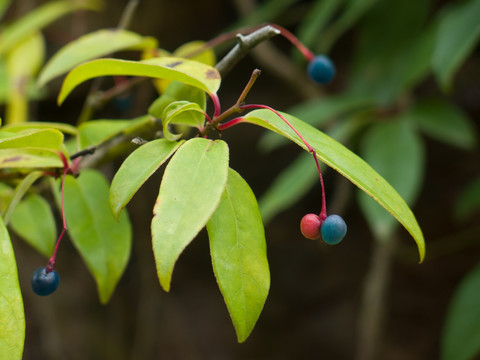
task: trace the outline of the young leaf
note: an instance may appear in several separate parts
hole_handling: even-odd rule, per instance
[[[81,124],[78,129],[79,133],[79,141],[82,149],[89,147],[96,146],[126,131],[152,122],[152,118],[147,115],[135,119],[127,120],[97,120],[87,121]]]
[[[65,180],[65,213],[70,236],[74,244],[83,258],[96,281],[101,303],[104,304],[108,302],[127,264],[130,254],[132,235],[130,223],[126,212],[121,213],[117,222],[110,209],[108,196],[109,186],[105,178],[100,172],[85,168],[77,179],[69,175]]]
[[[450,85],[453,75],[473,49],[479,38],[480,34],[480,23],[479,19],[480,9],[480,0],[472,0],[455,3],[446,9],[441,19],[437,34],[436,44],[432,59],[432,65],[434,72],[442,86],[446,88]]]
[[[480,265],[477,265],[462,281],[460,285],[455,292],[448,310],[442,336],[441,347],[441,360],[468,360],[476,358],[480,353],[480,308],[478,305],[478,300],[480,296]]]
[[[213,141],[201,138],[194,138],[183,144],[173,157],[166,168],[160,188],[158,197],[153,210],[154,216],[151,223],[153,249],[155,257],[157,272],[161,285],[165,291],[169,291],[172,273],[175,263],[183,250],[206,224],[218,204],[227,180],[228,168],[228,145],[222,140]]]
[[[213,267],[218,284],[224,298],[235,328],[239,342],[244,342],[253,329],[262,310],[269,291],[270,283],[270,276],[266,250],[266,244],[262,219],[254,194],[243,178],[230,168],[228,175],[228,180],[219,205],[207,224]]]
[[[4,359],[18,360],[22,360],[25,334],[25,318],[24,314],[23,301],[19,284],[15,257],[9,236],[5,224],[0,216],[0,353]]]
[[[109,201],[110,199],[110,206],[115,217],[118,218],[121,211],[131,199],[138,190],[153,173],[174,153],[183,142],[173,142],[162,139],[158,139],[149,142],[141,146],[130,154],[121,165],[114,177],[111,183]]]
[[[172,81],[168,86],[161,96],[156,99],[150,106],[148,110],[148,113],[156,118],[161,118],[164,110],[169,104],[175,101],[179,101],[183,100],[198,104],[201,109],[205,110],[206,103],[206,99],[205,92],[197,88],[177,81]]]
[[[85,35],[68,44],[58,51],[48,62],[43,69],[39,76],[38,82],[39,86],[42,86],[54,78],[63,74],[80,64],[86,61],[105,56],[120,50],[135,48],[133,49],[152,48],[156,46],[156,39],[149,37],[144,37],[133,32],[121,29],[103,29]]]
[[[85,9],[96,10],[99,6],[99,2],[90,0],[91,1],[56,1],[47,3],[39,7],[22,17],[10,26],[6,27],[0,35],[0,55],[8,51],[17,44],[32,34],[40,30],[52,22],[64,15],[79,9]]]
[[[201,126],[205,115],[203,111],[198,104],[187,101],[176,101],[169,104],[165,109],[161,118],[162,121],[164,137],[170,141],[176,141],[182,134],[173,134],[169,129],[169,124],[171,123],[189,125],[187,126],[197,127]]]
[[[25,149],[19,148],[17,149],[0,149],[0,168],[62,168],[63,164],[58,155],[58,151],[43,149]]]
[[[422,140],[403,116],[401,118],[388,122],[378,123],[371,127],[363,139],[362,157],[398,191],[407,204],[412,204],[416,199],[423,182],[425,157]],[[376,238],[383,241],[389,240],[398,223],[381,207],[367,195],[363,192],[359,192],[359,198],[360,206]]]
[[[113,75],[140,76],[155,78],[160,78],[179,81],[196,87],[210,94],[215,94],[219,87],[221,79],[220,75],[216,69],[207,65],[195,61],[179,58],[167,57],[149,59],[138,62],[114,59],[101,59],[95,60],[79,65],[70,72],[65,79],[58,97],[58,103],[61,104],[72,90],[77,86],[87,80],[97,77]]]
[[[49,203],[42,197],[36,194],[30,194],[16,206],[11,218],[10,225],[15,232],[29,244],[46,257],[49,257],[52,253],[55,245],[56,237],[56,224]]]
[[[364,161],[352,152],[336,141],[320,131],[301,121],[287,114],[283,114],[287,120],[291,123],[316,151],[318,159],[330,166],[372,197],[398,220],[409,232],[416,241],[421,262],[425,254],[425,246],[423,234],[412,212],[406,203],[390,184],[386,181]],[[245,121],[264,127],[288,138],[306,150],[306,148],[302,141],[286,123],[271,111],[265,110],[255,110],[245,116]]]

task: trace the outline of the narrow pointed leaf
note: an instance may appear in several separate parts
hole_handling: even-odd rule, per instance
[[[173,142],[162,139],[158,139],[149,142],[141,146],[129,155],[122,164],[116,173],[111,183],[109,201],[110,199],[110,206],[115,217],[118,218],[121,211],[127,204],[138,190],[153,173],[174,153],[183,142]]]
[[[56,240],[56,223],[49,204],[44,198],[36,194],[30,194],[16,206],[11,218],[10,224],[13,230],[30,245],[46,257],[49,257],[53,252]]]
[[[266,244],[262,218],[254,194],[243,178],[230,168],[226,186],[219,204],[207,225],[213,267],[216,278],[236,330],[238,342],[244,342],[253,329],[262,310],[269,291],[270,283],[270,276],[266,250]]]
[[[65,213],[70,236],[74,244],[80,253],[96,281],[100,300],[104,304],[108,302],[127,264],[130,253],[132,236],[130,223],[126,212],[121,213],[117,222],[110,209],[108,196],[109,186],[103,175],[96,170],[84,169],[78,178],[67,176],[65,183]]]
[[[415,217],[406,203],[390,184],[386,181],[362,159],[329,136],[305,123],[287,114],[283,114],[286,118],[310,144],[316,150],[318,159],[334,169],[372,197],[398,220],[412,236],[416,240],[421,262],[425,254],[425,244],[423,235]],[[285,122],[272,112],[265,110],[255,110],[245,116],[245,121],[261,126],[276,132],[288,138],[303,148],[307,149],[301,140]]]
[[[410,205],[414,203],[418,195],[423,182],[424,172],[425,155],[422,140],[405,117],[401,115],[398,119],[373,125],[365,135],[361,154],[364,159],[395,188],[405,201]],[[398,224],[390,215],[364,192],[359,192],[359,204],[377,240],[384,241],[390,240]]]
[[[22,360],[25,334],[25,320],[22,295],[20,289],[17,271],[17,267],[13,250],[8,233],[2,218],[0,216],[0,353],[4,359],[18,360]]]
[[[58,97],[58,103],[61,104],[74,88],[85,81],[94,78],[104,76],[122,75],[129,76],[138,76],[179,81],[196,87],[210,94],[216,93],[220,85],[221,78],[217,70],[210,66],[195,61],[171,57],[164,57],[160,58],[154,58],[137,62],[124,60],[112,59],[101,59],[95,60],[79,65],[70,72],[65,79]]]
[[[152,220],[152,239],[158,277],[161,285],[165,291],[169,291],[172,273],[176,261],[185,248],[205,225],[217,206],[224,189],[227,180],[228,166],[228,145],[222,140],[213,141],[201,138],[195,138],[186,142],[175,154],[169,163],[165,171],[156,203],[153,210],[154,216]]]
[[[45,66],[39,76],[38,82],[40,87],[52,79],[65,73],[81,63],[113,53],[120,50],[133,48],[137,49],[148,48],[152,48],[156,46],[156,39],[149,37],[144,37],[133,32],[120,29],[103,29],[85,35],[66,45],[53,56]]]

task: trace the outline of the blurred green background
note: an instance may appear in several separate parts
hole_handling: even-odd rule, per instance
[[[479,1],[403,0],[273,0],[190,1],[141,0],[128,29],[158,38],[160,47],[170,51],[191,40],[208,40],[227,30],[269,22],[280,24],[299,36],[315,53],[327,53],[337,65],[337,79],[323,88],[307,79],[304,60],[287,40],[277,37],[258,47],[224,78],[219,94],[224,108],[235,102],[254,68],[263,70],[247,100],[287,111],[325,131],[365,158],[379,173],[386,177],[411,205],[424,232],[427,245],[427,258],[421,266],[411,236],[337,173],[325,171],[328,212],[342,214],[348,225],[348,235],[340,245],[331,247],[302,238],[298,225],[303,214],[320,211],[321,191],[312,161],[303,157],[299,149],[246,124],[223,133],[230,146],[231,165],[251,184],[264,215],[272,282],[270,294],[256,327],[247,342],[237,345],[234,330],[211,269],[207,238],[203,232],[185,251],[175,269],[171,293],[163,293],[157,281],[150,241],[151,209],[157,195],[160,175],[153,176],[128,205],[135,232],[130,264],[108,306],[99,305],[94,281],[70,242],[63,243],[57,263],[63,281],[54,296],[39,298],[30,290],[30,275],[45,259],[17,238],[13,240],[25,304],[27,327],[24,359],[352,359],[474,359],[480,326],[480,313],[460,299],[477,299],[480,295],[480,276],[473,274],[458,293],[458,287],[480,260],[480,154],[478,144],[480,105]],[[78,36],[100,28],[115,28],[128,1],[105,0],[102,12],[77,11],[55,22],[44,30],[47,58]],[[55,101],[62,79],[52,82],[46,91],[30,102],[30,120],[76,123],[88,86],[76,93],[68,103],[59,108]],[[136,88],[128,94],[128,103],[113,102],[94,114],[98,118],[128,118],[144,114],[155,97],[153,88]],[[45,1],[15,0],[4,15],[2,26],[22,16]],[[217,49],[219,59],[235,44],[231,42]],[[119,162],[103,167],[108,175],[119,166]],[[466,320],[471,322],[468,333],[462,325]]]

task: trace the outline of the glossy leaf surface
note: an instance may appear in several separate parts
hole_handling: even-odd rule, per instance
[[[425,246],[423,234],[411,210],[395,189],[364,161],[355,154],[333,139],[302,121],[287,114],[283,114],[290,123],[295,127],[317,152],[318,159],[339,172],[362,190],[371,196],[400,222],[412,236],[417,244],[421,262],[425,253]],[[306,150],[305,145],[288,125],[274,113],[266,110],[256,110],[245,115],[245,121],[261,126],[276,132],[290,139]]]
[[[224,141],[213,141],[201,138],[194,138],[182,145],[170,161],[166,168],[160,188],[159,194],[153,210],[154,215],[151,226],[153,247],[159,280],[161,285],[165,291],[169,291],[172,273],[176,261],[185,248],[205,225],[215,210],[219,202],[227,180],[228,166],[228,147]]]
[[[56,223],[49,204],[44,198],[36,194],[30,194],[15,207],[11,219],[10,224],[14,231],[30,245],[46,257],[50,257],[53,252],[56,240]]]
[[[5,224],[0,216],[0,353],[4,359],[18,360],[22,360],[25,334],[25,319],[22,296],[19,284],[16,261],[11,242]]]
[[[113,59],[103,59],[95,60],[79,65],[70,72],[65,79],[58,98],[58,103],[61,104],[71,91],[77,86],[87,80],[98,77],[113,75],[138,76],[174,80],[197,87],[208,93],[216,93],[220,85],[221,78],[218,72],[215,68],[209,66],[198,62],[180,58],[166,57],[144,60],[139,62]]]
[[[43,122],[39,122],[30,121],[23,123],[9,124],[2,127],[2,130],[10,132],[20,132],[25,130],[50,129],[55,129],[67,134],[75,135],[79,134],[77,128],[71,125],[65,123]]]
[[[72,240],[94,277],[97,284],[100,301],[104,304],[108,302],[127,264],[130,253],[132,237],[131,226],[126,212],[121,213],[117,222],[110,209],[108,196],[109,192],[109,185],[103,175],[96,170],[84,169],[78,178],[67,176],[65,183],[65,213],[70,236]]]
[[[49,61],[45,66],[39,76],[38,82],[40,87],[52,79],[65,73],[81,63],[116,52],[120,50],[133,48],[138,49],[146,47],[155,47],[157,43],[155,39],[142,36],[130,31],[118,29],[103,29],[85,35],[71,42],[58,51]]]
[[[226,186],[219,204],[207,225],[213,267],[216,278],[236,330],[238,342],[244,342],[253,329],[262,310],[269,291],[270,283],[270,275],[266,249],[266,244],[262,218],[254,194],[243,178],[230,168]]]
[[[478,300],[480,296],[480,265],[477,265],[462,281],[456,291],[449,307],[444,327],[443,336],[441,344],[441,360],[466,360],[475,359],[480,353],[480,308],[478,305]]]
[[[109,201],[110,199],[110,205],[114,215],[118,218],[121,211],[131,199],[138,190],[153,173],[172,155],[183,142],[173,142],[162,139],[158,139],[149,142],[141,146],[129,155],[122,164],[116,173],[111,183]]]

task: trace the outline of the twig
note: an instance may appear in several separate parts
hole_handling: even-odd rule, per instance
[[[269,25],[267,25],[257,30],[250,34],[245,36],[241,34],[237,34],[237,44],[233,48],[221,61],[217,63],[216,68],[220,73],[223,76],[231,70],[248,52],[259,44],[275,36],[280,34],[280,31]]]
[[[130,0],[127,4],[122,14],[121,18],[117,27],[117,29],[125,29],[129,27],[131,21],[136,8],[141,0]]]

